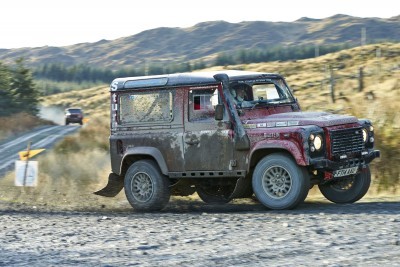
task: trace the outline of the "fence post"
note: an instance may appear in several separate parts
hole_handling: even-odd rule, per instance
[[[335,85],[334,74],[332,66],[329,66],[330,80],[330,92],[332,103],[335,103]]]
[[[363,67],[360,67],[359,69],[358,82],[359,86],[358,87],[358,91],[361,92],[362,92],[364,88],[363,77],[364,76],[363,71]]]

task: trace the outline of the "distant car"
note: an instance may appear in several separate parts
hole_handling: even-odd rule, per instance
[[[81,126],[83,123],[83,113],[82,109],[78,108],[69,108],[65,110],[65,124],[67,125],[70,123],[79,123]]]

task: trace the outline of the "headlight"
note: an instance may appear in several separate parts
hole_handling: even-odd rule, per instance
[[[363,128],[362,130],[363,136],[363,140],[365,144],[368,140],[368,133],[367,129]]]
[[[319,135],[315,136],[315,137],[313,141],[313,144],[316,150],[318,151],[322,148],[323,140],[322,142],[322,137]]]
[[[311,153],[315,153],[312,155],[315,156],[319,155],[323,148],[324,144],[323,133],[311,133],[308,139],[309,147]]]

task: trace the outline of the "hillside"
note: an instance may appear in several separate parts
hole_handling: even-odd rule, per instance
[[[400,44],[385,43],[387,44],[371,45],[349,49],[315,58],[295,61],[261,63],[208,68],[203,71],[213,70],[236,69],[266,72],[276,72],[285,76],[288,83],[301,103],[304,110],[327,109],[347,109],[358,101],[368,101],[367,96],[373,94],[374,107],[377,101],[387,102],[388,97],[392,99],[400,94],[399,82],[400,66]],[[89,113],[96,114],[108,113],[108,85],[82,90],[77,90],[45,97],[43,101],[44,105],[55,105],[63,108],[77,103]],[[327,69],[331,65],[334,70],[336,94],[336,103],[331,103],[329,92],[329,86]],[[363,92],[357,92],[358,84],[357,74],[360,66],[364,66],[364,79],[365,87]],[[376,57],[376,50],[381,52],[381,57]],[[392,104],[400,105],[400,101]],[[372,109],[368,106],[366,110]]]
[[[125,67],[134,67],[142,63],[168,61],[181,62],[202,59],[206,61],[215,57],[220,52],[233,52],[243,49],[249,49],[262,48],[280,45],[284,46],[289,45],[341,44],[360,45],[362,28],[366,28],[366,42],[370,43],[387,40],[396,42],[400,41],[400,15],[389,19],[375,18],[360,18],[340,14],[323,19],[302,18],[293,22],[248,21],[237,23],[230,23],[223,21],[203,22],[188,28],[160,28],[144,31],[138,34],[114,40],[103,40],[93,43],[84,43],[62,47],[43,47],[12,49],[0,49],[0,60],[9,65],[17,58],[24,57],[28,66],[38,66],[47,63],[62,63],[68,66],[76,65],[82,63],[98,67],[105,67],[116,70]]]

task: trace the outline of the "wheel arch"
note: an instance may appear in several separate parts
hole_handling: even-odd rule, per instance
[[[262,143],[255,146],[252,150],[250,154],[250,158],[248,170],[254,169],[258,162],[263,158],[268,155],[275,153],[284,153],[290,156],[298,165],[302,166],[306,166],[307,164],[303,154],[301,150],[297,145],[292,142],[286,142]]]
[[[152,160],[157,164],[160,169],[161,173],[164,175],[168,175],[168,169],[165,161],[163,156],[160,151],[156,148],[152,147],[132,147],[134,148],[129,148],[126,150],[121,163],[120,172],[120,173],[122,177],[126,172],[130,165],[139,160],[147,159]]]

